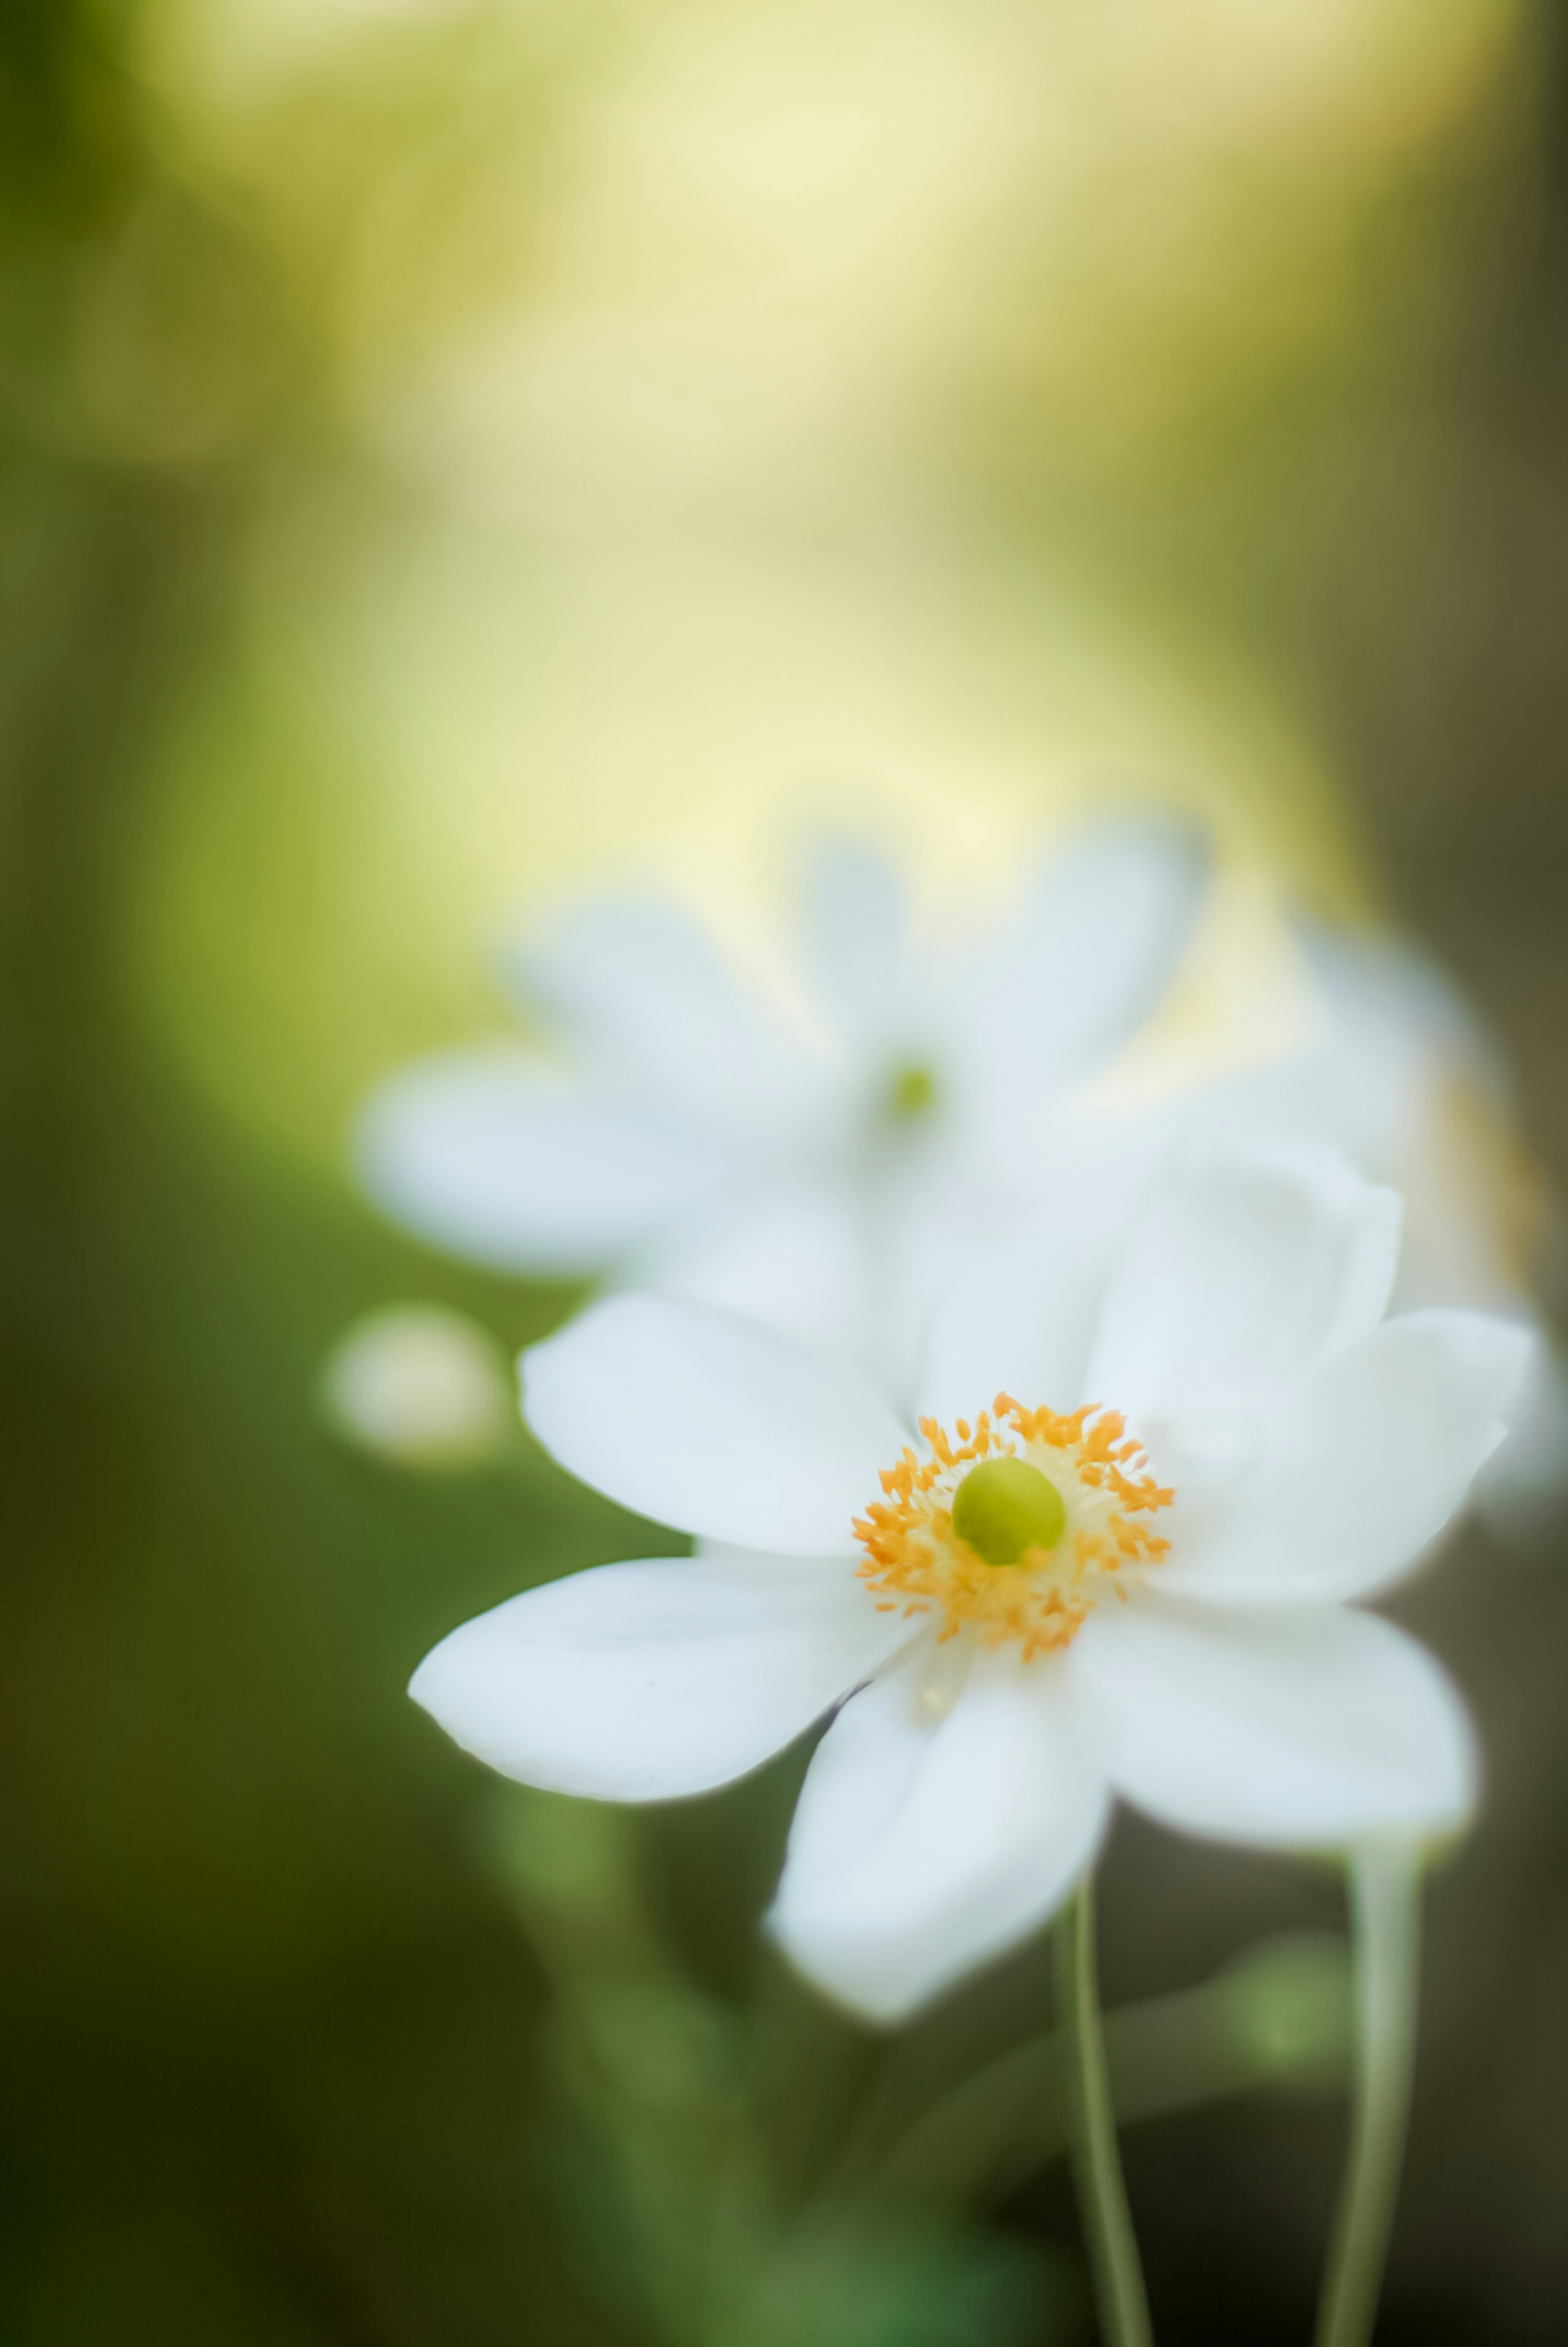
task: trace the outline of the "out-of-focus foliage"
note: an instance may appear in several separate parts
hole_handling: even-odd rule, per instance
[[[1394,893],[1501,1020],[1522,1065],[1534,1139],[1568,1173],[1562,907],[1568,124],[1557,16],[1522,0],[1196,9],[978,6],[413,5],[15,0],[0,26],[0,885],[5,908],[6,1579],[0,2006],[6,2052],[5,2331],[25,2343],[626,2341],[692,2335],[687,2301],[647,2282],[708,2250],[708,2161],[742,2110],[774,2211],[739,2339],[1071,2334],[1082,2315],[1066,2196],[998,2138],[1002,2203],[975,2227],[909,2226],[895,2153],[954,2085],[1048,2069],[1043,1968],[1030,1952],[887,2050],[814,2007],[756,1947],[796,1760],[709,1805],[625,1820],[507,1806],[404,1703],[406,1672],[442,1630],[524,1584],[625,1550],[630,1528],[517,1440],[462,1475],[420,1478],[337,1441],[317,1409],[321,1366],[346,1327],[398,1296],[448,1306],[514,1348],[572,1300],[467,1276],[375,1228],[339,1171],[341,1128],[367,1080],[474,1018],[483,927],[523,889],[616,861],[670,866],[747,931],[786,798],[890,812],[925,858],[979,874],[1109,758],[1136,764],[1341,903],[1358,893],[1329,777],[1380,847]],[[1411,1600],[1482,1717],[1493,1785],[1488,1828],[1436,1894],[1428,2053],[1390,2337],[1551,2339],[1566,2286],[1558,2209],[1563,1582],[1542,1564],[1489,1555]],[[1132,2183],[1161,2309],[1216,2340],[1300,2330],[1337,2145],[1333,2103],[1262,2095],[1153,2121],[1131,2136]],[[1268,2072],[1232,2034],[1241,1945],[1338,1922],[1329,1882],[1125,1832],[1111,1853],[1103,1936],[1114,2004],[1189,1992],[1229,2087]],[[1300,2084],[1328,2084],[1336,1988],[1310,1953],[1268,2009],[1299,2023]],[[885,2151],[875,2224],[804,2233],[812,2198]]]

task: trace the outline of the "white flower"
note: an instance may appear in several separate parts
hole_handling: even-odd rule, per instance
[[[591,900],[511,959],[520,995],[558,1047],[554,1060],[509,1043],[453,1053],[405,1071],[373,1098],[361,1125],[359,1157],[367,1188],[389,1212],[420,1235],[473,1259],[525,1274],[612,1276],[728,1307],[798,1335],[901,1366],[911,1359],[939,1231],[1031,1202],[1058,1157],[1069,1096],[1120,1048],[1158,1000],[1189,938],[1207,891],[1208,849],[1193,828],[1149,817],[1099,825],[1080,835],[1039,876],[1011,918],[953,951],[911,943],[897,876],[871,853],[842,846],[819,854],[808,890],[801,949],[815,1019],[799,1033],[753,999],[700,928],[670,901]]]
[[[1194,1105],[1207,1133],[1319,1139],[1338,1145],[1368,1177],[1397,1186],[1405,1201],[1406,1228],[1396,1291],[1396,1305],[1461,1304],[1509,1309],[1527,1293],[1530,1225],[1542,1216],[1541,1185],[1515,1138],[1513,1108],[1498,1049],[1456,989],[1431,962],[1397,940],[1297,920],[1290,930],[1313,1000],[1313,1030],[1300,1048],[1201,1092]]]
[[[1298,921],[1293,931],[1316,1002],[1315,1032],[1300,1050],[1200,1091],[1180,1113],[1186,1130],[1216,1138],[1316,1137],[1342,1148],[1361,1172],[1400,1191],[1407,1219],[1394,1308],[1459,1305],[1497,1311],[1522,1321],[1539,1339],[1510,1415],[1510,1436],[1488,1467],[1481,1491],[1495,1522],[1522,1521],[1560,1499],[1568,1473],[1568,1377],[1552,1351],[1533,1290],[1532,1264],[1553,1219],[1553,1203],[1520,1140],[1505,1068],[1496,1044],[1454,987],[1424,958],[1397,941]]]
[[[1093,1858],[1114,1794],[1186,1830],[1268,1846],[1330,1847],[1379,1832],[1440,1834],[1461,1822],[1473,1799],[1471,1747],[1461,1706],[1433,1662],[1395,1627],[1342,1604],[1387,1587],[1441,1531],[1492,1447],[1528,1340],[1507,1324],[1453,1310],[1382,1320],[1397,1263],[1399,1204],[1341,1164],[1309,1153],[1176,1172],[1154,1195],[1108,1276],[1085,1263],[1069,1309],[1062,1266],[962,1282],[936,1317],[924,1387],[932,1409],[918,1441],[867,1374],[737,1317],[667,1297],[613,1297],[524,1358],[528,1419],[564,1465],[628,1507],[698,1536],[697,1555],[613,1564],[527,1593],[452,1634],[419,1667],[412,1693],[460,1743],[504,1773],[556,1790],[637,1802],[698,1793],[756,1768],[837,1704],[798,1805],[771,1925],[798,1964],[833,1995],[871,2016],[894,2020],[1039,1923]]]

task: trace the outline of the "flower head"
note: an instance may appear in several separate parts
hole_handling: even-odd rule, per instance
[[[1066,1417],[1042,1407],[1033,1410],[999,1393],[993,1409],[957,1422],[956,1440],[932,1417],[920,1420],[926,1456],[906,1445],[896,1465],[881,1472],[881,1492],[852,1527],[865,1553],[858,1567],[882,1611],[933,1618],[939,1643],[969,1630],[985,1648],[1016,1642],[1025,1660],[1068,1644],[1102,1597],[1125,1595],[1129,1583],[1168,1553],[1169,1543],[1147,1521],[1176,1496],[1144,1470],[1145,1455],[1118,1413],[1084,1406]]]
[[[589,900],[513,952],[507,974],[551,1050],[497,1044],[443,1056],[396,1076],[371,1102],[360,1130],[360,1164],[372,1194],[418,1234],[477,1260],[524,1273],[604,1275],[718,1304],[814,1340],[907,1363],[940,1251],[933,1235],[975,1210],[1029,1204],[1059,1153],[1064,1104],[1153,1011],[1186,951],[1207,894],[1209,852],[1192,826],[1147,816],[1087,828],[1039,873],[1011,917],[948,946],[913,938],[897,876],[869,850],[824,846],[812,865],[799,932],[807,1015],[794,1021],[748,989],[703,930],[672,902],[630,898]]]
[[[1437,1311],[1384,1319],[1398,1251],[1398,1202],[1330,1157],[1296,1151],[1180,1168],[1165,1180],[1111,1261],[1072,1255],[1080,1287],[1033,1258],[964,1270],[932,1318],[919,1431],[862,1370],[737,1317],[670,1298],[615,1297],[525,1357],[526,1413],[565,1465],[629,1507],[697,1535],[697,1555],[610,1565],[528,1593],[453,1634],[422,1664],[412,1690],[459,1741],[504,1772],[555,1788],[634,1801],[695,1793],[746,1772],[831,1710],[803,1786],[771,1920],[804,1971],[857,2010],[895,2019],[1034,1926],[1092,1860],[1114,1795],[1188,1831],[1280,1847],[1335,1847],[1372,1833],[1451,1830],[1472,1801],[1473,1765],[1463,1709],[1434,1663],[1392,1625],[1348,1606],[1403,1574],[1454,1513],[1492,1447],[1529,1346],[1519,1329],[1473,1313]]]

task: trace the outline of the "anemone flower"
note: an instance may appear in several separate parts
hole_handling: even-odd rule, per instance
[[[1058,1159],[1073,1097],[1155,1009],[1187,945],[1207,894],[1210,855],[1201,833],[1170,820],[1132,816],[1084,829],[1033,877],[1009,917],[957,944],[912,939],[897,874],[868,849],[825,844],[809,867],[799,940],[808,1015],[793,1022],[749,991],[702,928],[671,900],[589,899],[508,956],[508,979],[552,1050],[494,1043],[435,1058],[394,1076],[368,1104],[357,1143],[363,1182],[386,1212],[427,1240],[488,1265],[526,1275],[598,1276],[691,1296],[890,1366],[911,1362],[939,1229],[1031,1204]]]
[[[1458,1305],[1502,1313],[1529,1327],[1539,1340],[1510,1416],[1510,1436],[1488,1468],[1481,1494],[1493,1521],[1507,1528],[1559,1501],[1568,1481],[1568,1375],[1553,1354],[1532,1288],[1532,1269],[1553,1223],[1554,1203],[1519,1140],[1507,1071],[1496,1043],[1464,999],[1431,962],[1399,940],[1298,920],[1291,927],[1315,1011],[1310,1033],[1298,1049],[1198,1090],[1169,1120],[1214,1139],[1314,1138],[1339,1146],[1369,1178],[1391,1184],[1406,1200],[1406,1225],[1393,1308]],[[1156,1153],[1161,1144],[1145,1119],[1143,1135]]]
[[[893,2022],[1041,1923],[1092,1862],[1115,1795],[1175,1828],[1250,1845],[1331,1850],[1380,1835],[1441,1836],[1464,1820],[1474,1789],[1465,1712],[1434,1661],[1392,1624],[1351,1606],[1402,1575],[1453,1514],[1491,1448],[1530,1340],[1508,1323],[1455,1309],[1383,1318],[1398,1258],[1400,1204],[1334,1156],[1294,1150],[1172,1169],[1106,1267],[1075,1250],[965,1274],[933,1318],[919,1431],[860,1368],[708,1307],[648,1296],[611,1297],[524,1357],[525,1412],[537,1436],[572,1472],[628,1507],[697,1536],[697,1554],[610,1564],[527,1592],[453,1632],[420,1665],[411,1692],[463,1747],[523,1782],[604,1799],[649,1802],[700,1793],[749,1772],[829,1712],[795,1815],[770,1925],[798,1966],[836,1999],[871,2018]]]

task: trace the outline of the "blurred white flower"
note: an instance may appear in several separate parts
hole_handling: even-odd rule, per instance
[[[476,1260],[526,1274],[601,1274],[691,1296],[872,1359],[906,1383],[942,1245],[984,1215],[1032,1207],[1063,1159],[1074,1092],[1116,1052],[1160,1000],[1207,897],[1209,851],[1196,828],[1147,816],[1088,828],[1046,866],[1013,916],[960,948],[912,943],[899,879],[880,858],[847,845],[819,853],[808,891],[800,948],[815,1019],[799,1034],[753,999],[701,928],[672,903],[637,898],[590,900],[512,958],[520,994],[559,1047],[555,1060],[511,1044],[453,1052],[398,1075],[372,1101],[360,1131],[359,1161],[367,1188],[390,1214],[426,1238]]]
[[[1405,1235],[1393,1302],[1396,1310],[1456,1304],[1495,1311],[1518,1319],[1539,1338],[1509,1418],[1510,1435],[1482,1477],[1482,1495],[1493,1522],[1520,1520],[1556,1501],[1568,1476],[1568,1395],[1534,1294],[1534,1261],[1554,1211],[1543,1180],[1520,1142],[1506,1071],[1493,1040],[1457,989],[1429,960],[1395,940],[1302,923],[1295,932],[1317,1006],[1314,1031],[1302,1048],[1198,1092],[1181,1113],[1185,1130],[1216,1140],[1313,1138],[1337,1144],[1368,1177],[1397,1187],[1405,1203]]]
[[[423,1304],[388,1307],[359,1320],[341,1338],[323,1365],[320,1388],[323,1409],[338,1431],[362,1447],[405,1465],[440,1467],[470,1464],[498,1452],[509,1440],[514,1422],[514,1391],[507,1364],[492,1337],[466,1317],[443,1307]]]
[[[673,1298],[613,1297],[524,1357],[527,1418],[562,1464],[628,1507],[697,1535],[698,1554],[607,1565],[523,1594],[450,1635],[419,1667],[411,1691],[461,1745],[522,1781],[598,1799],[655,1800],[701,1792],[754,1768],[838,1704],[801,1791],[771,1923],[797,1963],[830,1993],[863,2014],[893,2021],[1035,1926],[1092,1860],[1115,1793],[1179,1829],[1261,1845],[1331,1848],[1376,1833],[1441,1834],[1461,1821],[1472,1801],[1473,1763],[1463,1708],[1436,1665],[1390,1624],[1342,1605],[1388,1586],[1443,1528],[1492,1446],[1530,1340],[1508,1324],[1455,1310],[1382,1319],[1397,1267],[1399,1203],[1321,1152],[1298,1151],[1176,1170],[1160,1184],[1111,1263],[1064,1231],[1055,1264],[1035,1253],[959,1280],[932,1320],[919,1440],[867,1374],[731,1316]]]
[[[1406,1204],[1406,1230],[1396,1293],[1397,1304],[1457,1303],[1507,1307],[1529,1287],[1522,1223],[1540,1210],[1539,1180],[1530,1175],[1512,1132],[1512,1109],[1498,1050],[1455,988],[1424,958],[1393,939],[1299,921],[1293,931],[1311,997],[1311,1028],[1301,1047],[1212,1086],[1201,1102],[1207,1133],[1311,1137],[1340,1146],[1369,1176],[1399,1185]]]

